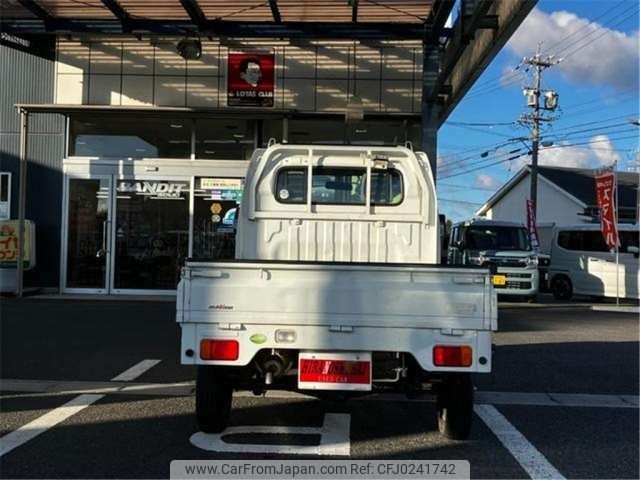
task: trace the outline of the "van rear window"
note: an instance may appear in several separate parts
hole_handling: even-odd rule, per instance
[[[592,230],[575,230],[573,231],[561,231],[558,235],[558,245],[568,250],[580,251],[603,252],[609,251],[609,250],[600,231]]]
[[[366,169],[315,167],[313,171],[311,199],[313,204],[356,205],[364,205],[366,197]],[[376,170],[371,172],[371,205],[400,205],[403,195],[403,186],[401,173],[393,168],[388,170]],[[279,171],[276,184],[276,197],[279,202],[286,203],[306,203],[307,197],[307,168],[286,168]]]

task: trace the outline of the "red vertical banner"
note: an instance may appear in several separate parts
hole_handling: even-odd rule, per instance
[[[229,53],[228,58],[227,93],[229,106],[243,106],[274,107],[274,72],[275,58],[274,54],[250,53]]]
[[[616,187],[615,176],[612,171],[609,171],[596,175],[595,179],[596,195],[597,202],[600,212],[600,216],[601,230],[605,241],[610,250],[614,250],[619,244],[615,210],[615,191]]]
[[[528,199],[526,200],[527,220],[527,228],[529,232],[530,239],[532,247],[535,251],[539,249],[539,241],[537,229],[536,215],[534,207],[532,200]]]

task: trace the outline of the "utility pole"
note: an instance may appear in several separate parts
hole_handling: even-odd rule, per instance
[[[523,92],[527,99],[527,105],[534,111],[530,114],[526,114],[521,117],[522,122],[531,125],[531,137],[532,145],[531,152],[532,158],[530,178],[530,198],[533,209],[533,217],[537,219],[537,187],[538,165],[538,154],[540,139],[540,122],[547,122],[554,119],[541,116],[541,110],[554,111],[558,105],[558,93],[552,90],[541,91],[542,74],[543,70],[559,63],[562,59],[554,60],[553,55],[547,56],[543,58],[540,49],[541,44],[538,43],[536,54],[532,57],[524,58],[522,63],[534,67],[534,86],[525,88]],[[544,95],[544,103],[541,107],[540,100],[541,95]]]

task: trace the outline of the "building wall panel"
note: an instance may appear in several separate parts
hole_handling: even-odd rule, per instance
[[[60,222],[62,187],[61,169],[64,144],[64,120],[60,115],[44,114],[30,115],[30,131],[28,146],[27,196],[26,217],[36,222],[37,267],[25,274],[25,286],[58,287],[60,239]],[[20,129],[19,114],[13,106],[17,103],[53,103],[54,97],[55,60],[31,54],[2,45],[0,49],[0,131],[0,170],[12,172],[12,187],[11,218],[18,218],[18,188]]]
[[[275,58],[274,105],[264,109],[294,109],[307,113],[344,111],[351,95],[359,95],[367,112],[417,113],[420,109],[422,58],[420,44],[413,42],[383,42],[372,45],[362,45],[352,42],[311,42],[293,45],[282,41],[229,41],[223,44],[209,40],[203,41],[203,56],[197,61],[186,61],[177,54],[176,48],[179,38],[141,39],[127,38],[117,41],[108,38],[82,42],[60,38],[59,43],[56,103],[166,106],[210,108],[225,108],[227,104],[227,63],[229,53],[273,53]],[[149,76],[152,80],[149,90],[150,81],[141,78]],[[113,76],[121,76],[119,82]]]

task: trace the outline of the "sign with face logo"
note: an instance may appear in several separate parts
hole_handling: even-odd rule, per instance
[[[275,58],[274,54],[228,53],[228,72],[227,85],[229,106],[245,106],[274,107],[274,68]]]

